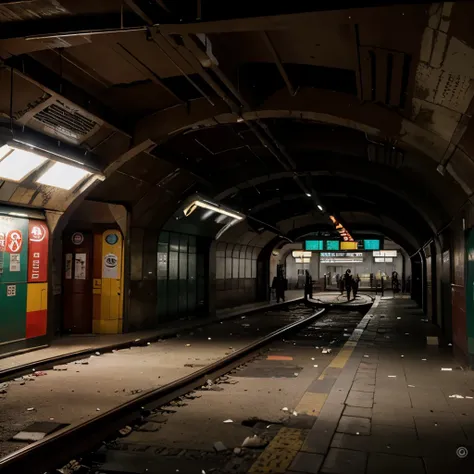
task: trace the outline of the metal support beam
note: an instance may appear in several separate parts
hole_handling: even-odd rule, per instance
[[[3,23],[0,32],[0,39],[25,38],[29,40],[36,38],[62,37],[118,33],[124,34],[130,31],[135,31],[139,28],[145,30],[146,24],[132,12],[122,12],[118,11],[115,13],[109,13],[101,15],[89,15],[65,16],[46,18],[39,20],[34,20],[7,22]]]
[[[286,85],[291,96],[295,96],[297,91],[293,86],[286,72],[279,56],[267,32],[263,31],[261,34],[264,41],[273,58],[279,72]]]
[[[135,0],[124,0],[124,3],[140,18],[147,24],[149,25],[153,25],[153,21],[150,16],[146,13],[144,11],[136,2]]]

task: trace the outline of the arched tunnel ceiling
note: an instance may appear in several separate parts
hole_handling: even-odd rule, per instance
[[[316,211],[316,197],[327,210],[347,219],[347,225],[374,225],[400,236],[410,248],[418,246],[446,224],[470,198],[474,183],[474,124],[471,120],[474,71],[474,32],[471,27],[474,7],[470,2],[406,5],[301,13],[286,6],[284,12],[273,9],[264,16],[241,19],[252,14],[246,3],[231,8],[240,19],[223,18],[223,10],[213,3],[197,22],[194,3],[163,1],[156,6],[142,0],[110,1],[43,0],[25,5],[14,3],[0,5],[0,84],[0,114],[19,125],[57,138],[89,153],[108,179],[90,189],[89,198],[123,204],[132,210],[132,225],[161,227],[184,199],[198,191],[276,226],[299,214],[310,215],[313,223],[327,224],[327,219]],[[50,105],[69,109],[71,120],[81,114],[93,120],[94,127],[77,131],[74,139],[63,130],[69,125],[40,121]],[[44,198],[38,205],[48,209],[54,202]],[[307,188],[311,188],[315,199],[304,199]],[[245,232],[247,227],[240,225],[231,230]]]

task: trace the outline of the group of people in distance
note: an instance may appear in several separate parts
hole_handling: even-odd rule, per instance
[[[347,294],[347,300],[350,301],[351,293],[353,293],[353,298],[356,298],[358,291],[360,282],[360,278],[358,274],[354,277],[352,275],[350,269],[347,269],[343,277],[339,281],[341,296],[346,290]],[[272,289],[275,289],[277,304],[280,300],[285,301],[285,292],[287,289],[287,280],[284,275],[280,264],[277,268],[277,274],[274,278],[272,284]],[[311,299],[313,296],[313,283],[312,276],[307,269],[305,272],[305,284],[304,288],[305,292],[305,299]]]
[[[360,278],[358,274],[354,277],[351,273],[351,269],[347,269],[344,275],[339,282],[341,292],[341,296],[346,290],[347,296],[347,300],[350,301],[351,291],[353,292],[353,298],[356,298],[359,287],[360,282]]]

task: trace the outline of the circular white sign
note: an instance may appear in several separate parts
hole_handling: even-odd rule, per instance
[[[104,263],[106,267],[110,268],[114,268],[117,266],[118,262],[118,257],[114,254],[107,254],[104,258]]]
[[[81,245],[82,244],[84,240],[84,236],[82,233],[78,232],[77,232],[73,234],[71,239],[73,244],[77,245]]]

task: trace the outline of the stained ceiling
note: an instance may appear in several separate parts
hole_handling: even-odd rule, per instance
[[[375,2],[362,8],[348,8],[344,2],[300,2],[262,8],[249,1],[225,6],[217,1],[109,0],[103,2],[62,0],[0,1],[0,115],[5,133],[37,140],[39,133],[52,149],[60,145],[75,150],[107,177],[84,191],[65,195],[34,183],[0,183],[0,201],[65,212],[74,200],[86,198],[127,206],[132,212],[132,226],[160,228],[183,202],[197,191],[252,218],[232,231],[235,239],[262,232],[268,242],[275,234],[258,230],[257,221],[278,228],[285,235],[294,229],[328,225],[328,214],[337,215],[348,228],[371,229],[392,236],[414,251],[446,225],[470,198],[474,187],[474,125],[471,121],[474,69],[473,4],[469,2],[380,6]]]

